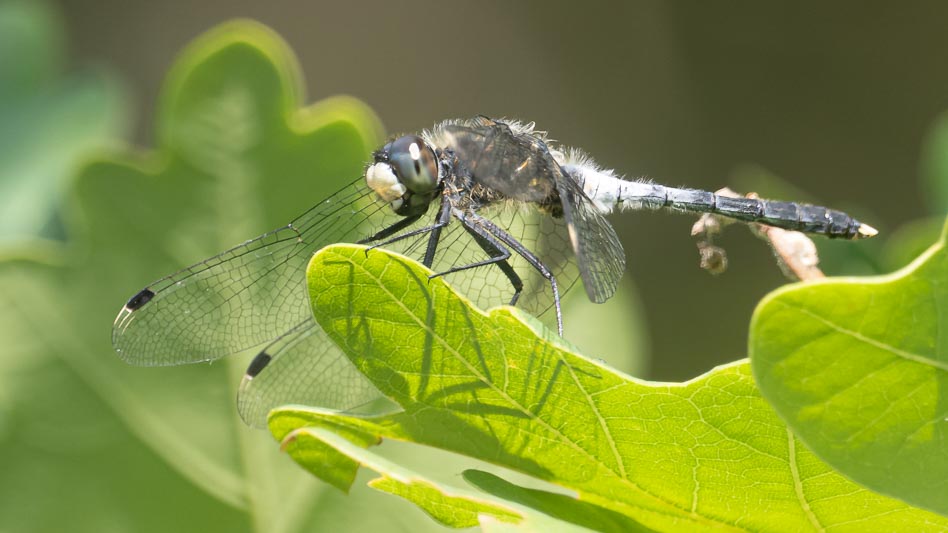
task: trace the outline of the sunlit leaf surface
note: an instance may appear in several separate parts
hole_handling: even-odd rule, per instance
[[[948,527],[948,520],[862,488],[843,478],[805,449],[759,395],[746,362],[724,366],[683,385],[640,382],[575,353],[571,347],[513,308],[498,308],[484,314],[417,263],[386,252],[353,246],[334,246],[319,252],[311,262],[308,277],[315,317],[375,385],[404,409],[402,413],[381,417],[356,417],[300,408],[285,408],[270,415],[271,431],[280,439],[301,427],[320,427],[350,435],[377,436],[434,446],[492,462],[576,491],[581,501],[630,518],[652,529],[689,531],[712,528],[735,531],[812,530],[864,531],[868,526],[884,530],[900,526],[934,530]],[[317,475],[354,468],[352,462],[325,453]]]
[[[894,274],[872,278],[842,279],[791,286],[773,293],[758,306],[751,328],[750,350],[755,374],[763,392],[800,438],[825,460],[856,481],[919,506],[948,514],[948,403],[945,398],[948,387],[948,258],[944,234],[939,242],[911,264]]]

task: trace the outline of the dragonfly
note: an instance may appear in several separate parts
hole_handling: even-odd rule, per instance
[[[704,213],[834,238],[858,239],[877,235],[877,230],[840,211],[801,203],[721,196],[707,191],[669,187],[642,180],[627,180],[602,167],[581,150],[558,145],[532,123],[482,117],[444,121],[423,132],[394,137],[373,153],[363,175],[288,224],[157,280],[132,296],[120,310],[112,328],[112,343],[120,358],[133,365],[162,366],[210,361],[258,348],[238,388],[238,412],[249,425],[264,426],[268,412],[279,405],[302,404],[344,411],[359,409],[383,397],[327,336],[313,318],[305,283],[305,268],[312,254],[326,245],[343,242],[381,246],[417,259],[439,276],[449,276],[453,286],[483,307],[507,303],[545,317],[563,335],[560,297],[580,279],[590,301],[601,303],[613,295],[626,266],[625,252],[606,215],[618,211],[644,209]]]

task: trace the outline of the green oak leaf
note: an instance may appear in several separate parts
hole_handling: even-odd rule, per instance
[[[289,433],[283,439],[282,448],[301,465],[317,475],[326,472],[324,450],[329,450],[355,465],[363,466],[381,475],[367,482],[368,486],[413,502],[435,520],[448,527],[461,528],[480,526],[487,531],[497,530],[551,532],[584,531],[590,530],[624,532],[649,531],[625,516],[580,501],[570,496],[517,486],[487,472],[472,469],[464,472],[464,479],[489,495],[477,494],[464,489],[456,489],[434,481],[365,449],[367,442],[350,442],[352,434],[338,433],[341,428],[337,427],[330,431],[324,428],[304,427]]]
[[[519,486],[491,473],[472,469],[462,473],[465,481],[486,492],[510,502],[515,502],[546,514],[562,521],[584,526],[595,531],[638,532],[652,531],[625,515],[578,499],[573,496]]]
[[[302,472],[271,445],[267,434],[246,428],[236,416],[235,393],[247,358],[229,358],[219,364],[161,368],[135,368],[122,363],[110,346],[109,331],[115,315],[130,295],[155,279],[284,223],[361,174],[365,159],[383,136],[379,121],[364,104],[347,97],[328,98],[306,108],[298,65],[285,43],[265,27],[245,20],[225,24],[200,37],[180,55],[168,76],[156,115],[157,145],[154,150],[117,149],[86,166],[71,189],[68,217],[69,246],[34,245],[0,254],[0,414],[0,531],[238,531],[421,530],[435,525],[415,508],[390,510],[390,499],[367,489],[347,498]]]
[[[62,237],[57,217],[63,189],[80,161],[91,151],[102,147],[125,129],[126,106],[123,88],[112,75],[102,69],[92,69],[64,75],[64,23],[53,7],[42,1],[0,0],[0,241],[17,241],[37,236]]]
[[[681,385],[639,381],[577,354],[570,345],[515,308],[501,307],[483,313],[439,278],[429,280],[430,271],[403,256],[348,244],[324,248],[311,261],[307,278],[316,320],[384,394],[402,406],[402,413],[370,417],[290,406],[271,412],[270,431],[280,440],[299,428],[314,427],[360,435],[363,445],[375,436],[437,447],[506,467],[574,491],[580,501],[629,518],[651,529],[685,531],[713,528],[732,531],[817,530],[861,531],[909,526],[922,531],[948,528],[947,519],[869,491],[840,476],[803,447],[759,394],[746,362],[736,362]],[[324,471],[353,468],[353,463],[324,454]],[[590,517],[590,525],[600,523],[601,513]]]
[[[282,448],[299,463],[314,471],[321,471],[324,458],[322,450],[329,449],[351,461],[353,465],[362,465],[382,475],[368,482],[369,486],[414,502],[433,518],[443,525],[456,528],[474,527],[479,524],[479,515],[487,514],[505,522],[520,522],[524,516],[517,510],[478,496],[445,488],[412,472],[370,452],[333,432],[318,428],[302,428],[289,434],[283,440]]]
[[[799,437],[820,457],[858,483],[910,503],[948,515],[948,403],[945,399],[948,388],[948,251],[944,248],[948,229],[945,225],[940,241],[907,267],[890,275],[855,279],[835,279],[789,286],[772,293],[759,304],[751,324],[750,351],[755,375],[763,393]]]
[[[304,427],[290,432],[283,439],[281,446],[294,460],[318,477],[346,492],[354,479],[355,470],[362,465],[382,475],[367,482],[368,486],[403,498],[414,503],[435,520],[448,527],[463,528],[482,525],[486,515],[499,522],[519,524],[516,530],[539,531],[569,531],[573,529],[623,532],[650,531],[626,516],[578,500],[570,496],[517,486],[490,473],[477,470],[466,470],[463,475],[469,483],[494,497],[474,494],[438,483],[365,449],[369,444],[378,444],[376,437],[338,425],[331,428]],[[329,463],[335,463],[335,468],[326,468]]]

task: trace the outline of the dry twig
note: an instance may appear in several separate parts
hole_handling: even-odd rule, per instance
[[[779,266],[785,275],[791,279],[805,281],[820,279],[826,277],[818,266],[819,260],[816,247],[812,240],[803,233],[754,223],[751,227],[753,233],[768,243],[773,251]],[[720,234],[726,226],[735,222],[713,214],[703,214],[692,228],[691,234],[698,239],[697,246],[699,251],[701,268],[718,275],[727,269],[727,257],[724,249],[713,244],[714,237]],[[727,188],[721,188],[715,194],[732,197],[741,197],[737,193]],[[757,198],[757,194],[749,193],[747,198]]]

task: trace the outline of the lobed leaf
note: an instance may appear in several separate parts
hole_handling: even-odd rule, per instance
[[[284,438],[282,447],[296,461],[318,475],[324,470],[321,453],[314,456],[311,452],[330,449],[351,463],[367,467],[382,475],[368,482],[369,486],[412,501],[437,521],[445,526],[457,528],[476,527],[479,523],[479,516],[486,514],[504,522],[520,522],[523,517],[517,510],[478,496],[445,488],[368,451],[333,432],[317,428],[303,428],[289,434]]]
[[[269,427],[278,440],[303,427],[340,428],[437,447],[517,470],[575,491],[580,500],[657,530],[717,529],[743,531],[833,529],[843,531],[905,527],[933,530],[948,527],[948,520],[859,487],[838,474],[804,448],[759,394],[744,361],[725,366],[683,385],[640,382],[575,353],[570,345],[515,309],[504,307],[482,313],[419,264],[388,252],[341,245],[325,248],[313,258],[307,274],[315,318],[374,384],[405,411],[375,418],[293,407],[273,411]],[[334,461],[326,469],[350,468]]]
[[[247,358],[229,358],[227,363],[156,369],[131,367],[120,361],[110,346],[108,332],[117,311],[131,294],[155,279],[286,222],[361,174],[365,159],[382,137],[380,122],[364,104],[348,97],[333,97],[303,108],[304,92],[295,58],[284,42],[266,27],[249,21],[233,21],[204,34],[181,54],[168,75],[155,121],[160,126],[154,151],[119,146],[86,166],[70,189],[69,247],[53,249],[36,259],[34,251],[5,255],[0,266],[0,337],[7,341],[0,353],[0,442],[0,530],[19,531],[290,531],[399,529],[414,531],[435,526],[419,512],[388,511],[389,500],[366,489],[348,498],[317,483],[276,451],[264,433],[250,430],[237,418],[234,397]]]
[[[870,278],[830,279],[822,282],[792,285],[771,294],[759,304],[751,324],[750,351],[754,374],[765,396],[809,448],[835,468],[866,487],[948,515],[948,403],[945,399],[948,388],[948,252],[945,248],[947,225],[939,242],[911,264],[894,274]]]

